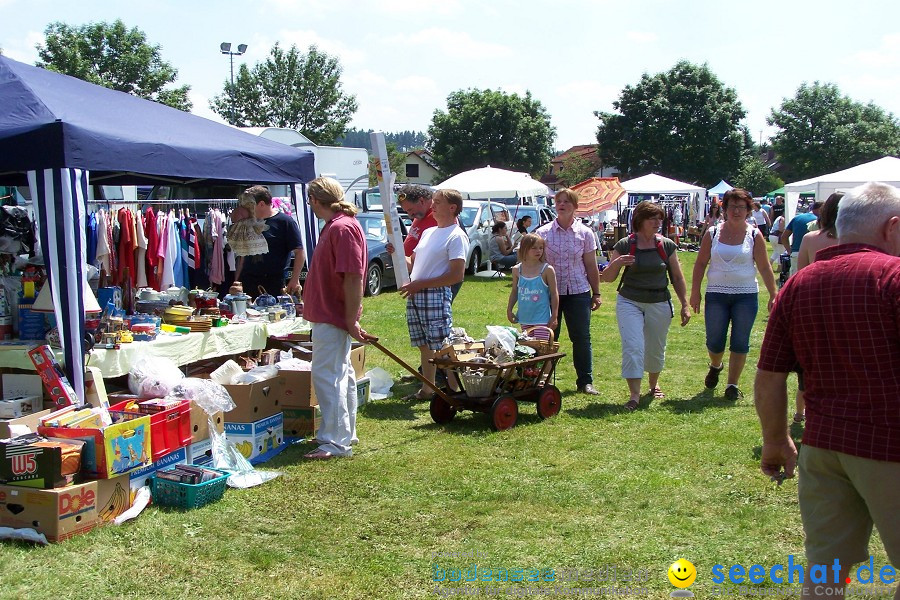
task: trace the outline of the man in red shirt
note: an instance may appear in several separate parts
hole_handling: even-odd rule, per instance
[[[425,186],[415,185],[407,185],[399,190],[398,199],[400,206],[413,220],[404,243],[404,253],[406,257],[411,257],[421,238],[423,231],[438,225],[433,214],[433,191]]]
[[[352,445],[356,443],[356,383],[351,360],[351,338],[361,341],[373,338],[360,328],[359,319],[362,312],[363,280],[367,262],[367,250],[363,231],[355,218],[356,208],[344,200],[342,186],[335,179],[320,177],[310,183],[308,189],[309,204],[316,216],[326,222],[313,253],[304,291],[304,317],[312,323],[313,354],[311,371],[313,384],[322,414],[322,422],[316,437],[320,447],[304,456],[311,459],[325,459],[352,455]]]
[[[882,183],[869,183],[854,189],[842,199],[837,219],[838,245],[818,251],[815,262],[791,277],[776,297],[762,346],[755,386],[755,400],[763,435],[761,471],[779,481],[793,475],[798,453],[787,428],[787,373],[801,367],[804,373],[807,420],[799,460],[799,501],[810,573],[814,565],[827,566],[828,586],[807,586],[804,598],[819,590],[825,598],[840,594],[852,565],[869,559],[868,543],[873,525],[878,529],[892,565],[900,565],[900,257],[900,190]],[[838,578],[830,576],[836,559],[841,566]]]

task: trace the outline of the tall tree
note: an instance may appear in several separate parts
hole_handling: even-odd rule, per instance
[[[746,114],[734,90],[726,87],[706,65],[700,66],[681,60],[669,71],[652,75],[644,74],[638,84],[625,87],[613,105],[617,113],[594,112],[600,120],[597,136],[601,158],[606,165],[613,165],[631,177],[658,171],[668,176],[709,186],[737,171],[745,138],[739,122]]]
[[[558,175],[558,181],[568,187],[590,178],[598,171],[598,167],[599,161],[593,162],[587,158],[578,155],[574,155],[569,157],[562,162],[562,167]]]
[[[897,155],[900,151],[900,126],[894,116],[873,103],[861,104],[842,94],[835,84],[815,82],[811,85],[803,83],[793,98],[784,100],[778,110],[773,109],[768,119],[769,124],[780,128],[773,138],[773,146],[779,159],[786,166],[788,176],[793,180],[804,179],[856,165],[888,155]]]
[[[769,169],[758,157],[745,153],[737,173],[733,179],[735,186],[748,190],[754,196],[761,196],[767,193],[783,186],[785,182],[778,175]]]
[[[527,92],[524,97],[499,91],[470,89],[452,92],[447,98],[447,111],[435,110],[428,132],[429,140],[427,146],[445,178],[470,169],[489,165],[495,167],[526,172],[536,176],[545,172],[552,154],[555,132],[546,109]]]
[[[45,31],[45,45],[36,45],[40,59],[37,66],[79,78],[89,82],[151,100],[185,111],[190,111],[192,104],[188,98],[189,85],[173,88],[165,88],[169,84],[174,83],[177,77],[177,70],[160,57],[160,46],[148,44],[145,33],[137,28],[128,29],[120,19],[112,23],[93,23],[77,27],[60,22],[49,24]]]
[[[224,117],[230,124],[240,126],[279,127],[295,129],[317,144],[332,144],[343,135],[358,106],[355,96],[344,92],[340,80],[342,69],[337,59],[311,45],[305,54],[293,46],[286,52],[276,43],[267,59],[250,69],[241,64],[235,85],[226,80],[223,93],[213,98],[210,104],[212,110]]]

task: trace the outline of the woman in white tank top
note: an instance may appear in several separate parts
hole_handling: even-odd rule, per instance
[[[725,222],[709,229],[703,238],[693,274],[690,304],[696,314],[700,312],[700,290],[703,277],[707,273],[706,302],[705,306],[706,344],[710,359],[709,371],[705,379],[706,388],[715,388],[722,370],[729,325],[731,332],[728,383],[725,390],[725,398],[734,401],[743,396],[737,386],[749,352],[749,338],[758,309],[758,289],[756,270],[761,274],[770,296],[768,306],[770,311],[776,292],[775,278],[768,259],[765,239],[758,229],[745,222],[752,207],[752,197],[744,189],[736,188],[724,194],[723,203]]]

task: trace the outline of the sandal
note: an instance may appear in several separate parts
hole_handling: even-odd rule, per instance
[[[648,390],[648,396],[652,396],[655,399],[665,399],[665,393],[658,387]]]
[[[630,412],[634,412],[639,406],[639,402],[636,400],[629,400],[624,406],[624,408]]]
[[[414,401],[418,402],[425,401],[430,401],[434,396],[434,394],[428,395],[422,395],[418,392],[415,392],[402,397],[402,400],[407,401]]]
[[[803,423],[805,420],[805,415],[799,413],[795,413],[793,417],[793,422],[799,424]]]

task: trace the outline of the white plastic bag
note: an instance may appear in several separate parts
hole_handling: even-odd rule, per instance
[[[209,430],[212,443],[212,455],[214,468],[231,473],[226,484],[234,488],[249,488],[266,482],[278,477],[282,473],[275,471],[257,471],[237,449],[233,443],[227,440],[226,434],[217,432],[213,426]]]
[[[509,327],[495,326],[487,326],[488,331],[488,335],[485,340],[485,348],[490,351],[497,358],[499,362],[506,362],[512,360],[516,344],[517,336],[515,330]]]
[[[369,396],[371,400],[380,400],[391,396],[391,388],[393,384],[392,378],[388,371],[380,367],[376,367],[366,372],[365,376],[370,379],[370,394]]]
[[[273,365],[265,365],[267,366],[256,367],[233,378],[232,383],[235,384],[249,384],[270,379],[278,376],[278,368]]]
[[[165,358],[140,358],[132,367],[128,377],[129,388],[132,393],[143,398],[164,398],[185,376],[174,362]]]
[[[191,400],[199,406],[209,415],[219,412],[228,412],[234,409],[236,405],[227,390],[221,385],[211,380],[196,378],[184,378],[180,384],[174,387],[168,396],[174,398]]]

